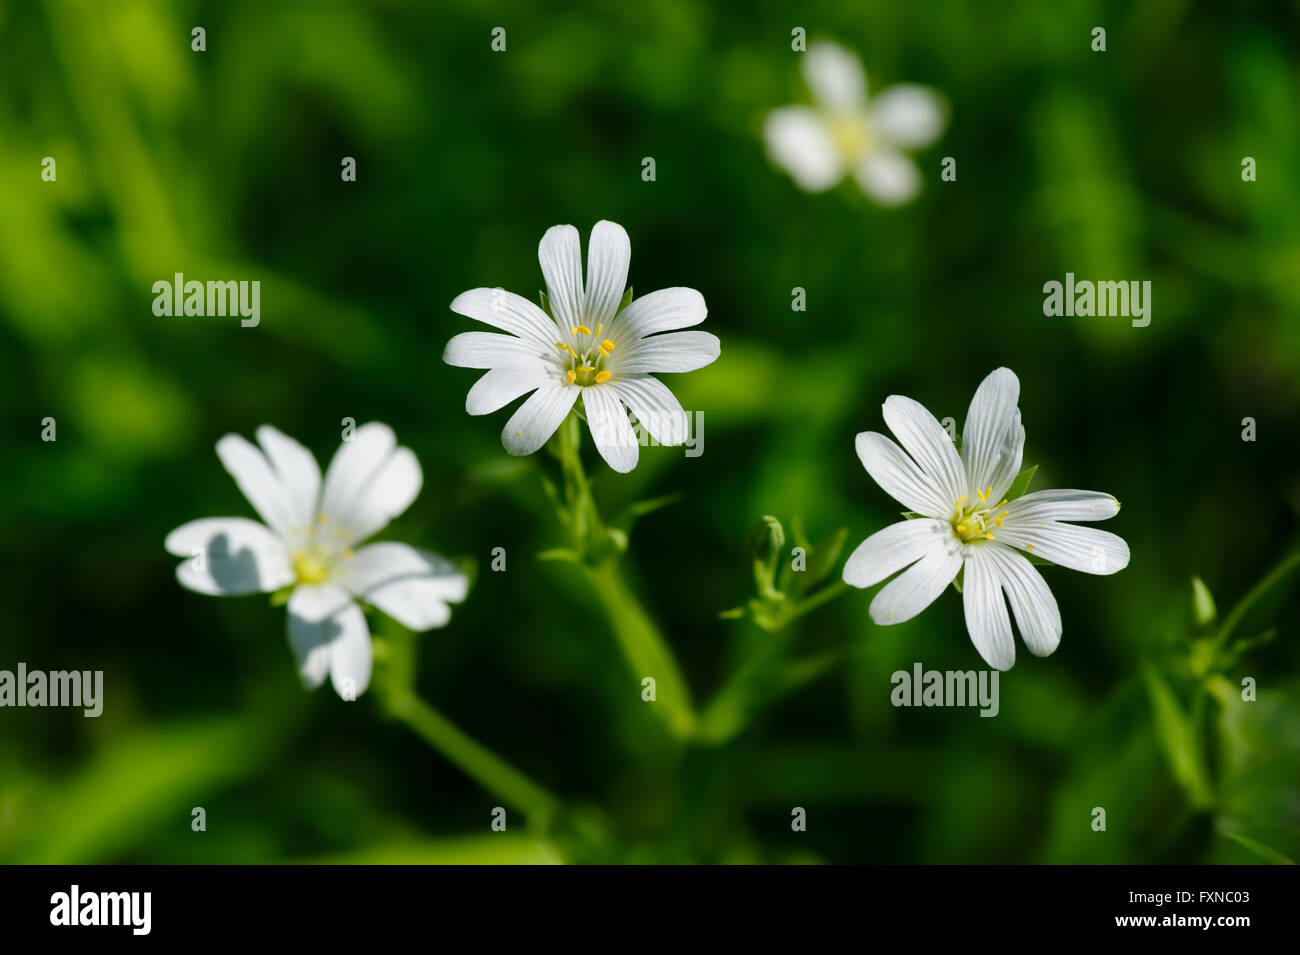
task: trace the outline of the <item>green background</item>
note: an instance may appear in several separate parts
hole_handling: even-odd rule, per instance
[[[1204,577],[1224,613],[1298,546],[1300,392],[1300,4],[855,2],[801,4],[404,2],[0,2],[0,587],[0,668],[103,669],[106,703],[99,720],[72,710],[0,710],[0,860],[29,862],[510,861],[1246,862],[1300,856],[1300,653],[1286,572],[1232,637],[1276,627],[1276,639],[1206,669],[1189,622],[1190,577]],[[497,284],[531,297],[542,284],[535,246],[548,225],[608,218],[628,229],[636,294],[681,284],[703,292],[723,355],[708,369],[667,379],[688,410],[704,412],[704,455],[646,448],[633,474],[617,476],[586,450],[603,510],[681,490],[684,499],[635,526],[625,568],[703,703],[767,636],[750,622],[718,619],[753,593],[747,535],[765,512],[820,538],[844,526],[850,549],[901,510],[866,475],[852,450],[855,432],[882,429],[881,400],[901,392],[960,422],[979,380],[1000,364],[1017,371],[1035,485],[1107,490],[1125,505],[1108,525],[1132,546],[1131,566],[1105,579],[1044,567],[1066,624],[1060,650],[1042,660],[1019,648],[994,720],[969,709],[896,709],[889,704],[893,670],[979,668],[952,590],[909,624],[874,627],[867,593],[850,592],[794,624],[787,661],[830,661],[774,698],[726,745],[674,743],[650,712],[597,604],[572,566],[535,559],[563,538],[538,479],[552,458],[509,459],[498,438],[508,412],[472,419],[463,406],[475,373],[441,364],[446,339],[475,325],[446,308],[459,291]],[[253,515],[213,452],[218,437],[272,423],[329,460],[344,418],[387,421],[421,459],[426,483],[413,508],[381,535],[477,560],[478,581],[448,627],[419,636],[419,692],[474,737],[574,806],[598,806],[611,823],[597,846],[513,815],[505,835],[489,832],[492,796],[374,705],[299,688],[280,610],[258,597],[213,599],[181,590],[162,539],[198,516]],[[912,206],[883,212],[848,184],[809,196],[766,161],[760,135],[765,110],[808,99],[790,41],[795,25],[861,54],[873,89],[906,80],[939,88],[953,106],[946,135],[919,157],[926,189]],[[1041,285],[1070,271],[1079,278],[1152,281],[1152,322],[1043,316]],[[151,285],[173,276],[262,281],[262,322],[153,316]],[[941,157],[957,157],[957,182],[938,181]],[[341,157],[357,158],[358,182],[340,182]],[[1244,676],[1258,680],[1257,703],[1236,698]],[[190,51],[191,27],[207,29],[207,52]],[[793,806],[808,810],[808,832],[791,832]],[[1107,52],[1091,52],[1092,27],[1108,29]],[[1242,182],[1241,157],[1257,159],[1258,182]],[[40,180],[42,157],[57,158],[57,182]],[[487,570],[496,546],[508,552],[506,573]],[[489,49],[494,26],[507,28],[507,52]],[[206,808],[207,832],[190,831],[193,806]],[[791,311],[793,287],[807,289],[807,312]],[[44,417],[57,419],[57,442],[40,440]],[[1258,440],[1242,442],[1245,416],[1257,419]]]

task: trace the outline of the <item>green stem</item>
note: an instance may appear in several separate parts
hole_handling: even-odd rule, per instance
[[[562,806],[558,799],[466,734],[434,708],[411,692],[393,687],[385,696],[389,712],[408,726],[439,752],[487,790],[512,806],[520,809],[533,821],[545,825],[560,813]]]
[[[696,720],[689,689],[672,652],[630,588],[625,583],[613,558],[596,565],[584,565],[584,571],[593,591],[604,608],[614,632],[635,676],[642,680],[650,676],[655,682],[655,711],[677,737],[686,737],[695,730]]]
[[[835,598],[849,588],[842,580],[837,580],[803,600],[782,604],[781,609],[763,628],[763,641],[711,700],[701,716],[699,736],[703,741],[713,744],[725,743],[742,731],[764,698],[772,694],[775,668],[794,640],[795,631],[788,629],[788,625]]]
[[[593,592],[603,607],[621,647],[637,679],[653,678],[655,682],[655,711],[674,735],[683,738],[693,733],[696,721],[689,689],[674,655],[655,624],[621,574],[618,561],[623,546],[602,520],[581,461],[581,424],[575,410],[562,424],[558,434],[558,453],[565,478],[565,501],[573,549],[580,557],[581,565]]]

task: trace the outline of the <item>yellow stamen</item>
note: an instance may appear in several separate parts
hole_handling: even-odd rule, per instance
[[[566,372],[566,377],[567,381],[571,384],[575,383],[576,379],[576,373],[572,368]]]
[[[565,352],[576,357],[573,347],[565,343],[555,342],[556,347]]]
[[[1007,502],[1005,498],[994,507],[996,508],[1001,508],[1005,506]]]
[[[295,551],[292,556],[293,569],[298,582],[309,585],[323,582],[329,577],[328,567],[319,559],[303,551]]]
[[[991,540],[995,540],[996,538],[992,532],[986,532],[985,535],[986,539]]]
[[[604,349],[611,352],[615,349],[615,344],[609,339],[605,339],[601,343]]]
[[[998,527],[1001,527],[1004,518],[1009,511],[1004,510],[996,517],[995,522]]]
[[[957,524],[956,528],[958,532],[964,532],[966,528],[964,524]]]
[[[602,356],[606,358],[610,357],[609,352],[602,346],[598,346],[597,349],[601,354]]]
[[[960,508],[963,503],[968,497],[964,495],[955,502],[954,506]]]
[[[317,522],[323,525],[327,523],[328,521],[327,517],[324,512],[319,512],[317,518]]]
[[[597,326],[596,332],[595,334],[599,335],[603,328],[603,322],[599,322]]]
[[[586,325],[576,325],[571,328],[572,333],[581,333],[585,335],[591,335],[591,331]]]
[[[612,373],[607,370],[601,370],[595,377],[595,383],[602,383],[612,377]]]
[[[586,365],[578,367],[577,371],[582,372],[590,372],[594,370],[593,366]]]
[[[1025,546],[1027,550],[1031,550],[1035,548],[1033,544],[1026,544]]]

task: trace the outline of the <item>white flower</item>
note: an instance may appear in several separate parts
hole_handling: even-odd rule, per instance
[[[861,63],[851,52],[832,42],[813,44],[802,57],[803,73],[815,106],[791,106],[772,111],[765,120],[764,136],[771,159],[786,170],[801,188],[812,193],[827,190],[851,173],[864,192],[882,206],[898,206],[912,199],[920,189],[920,172],[903,151],[923,148],[937,139],[946,124],[946,103],[935,91],[908,83],[889,87],[868,102],[866,78]]]
[[[967,629],[978,652],[988,664],[1002,671],[1014,665],[1015,649],[1004,591],[1024,642],[1034,655],[1047,656],[1057,648],[1063,627],[1058,607],[1043,578],[1021,551],[1070,569],[1095,574],[1113,574],[1129,564],[1129,546],[1115,534],[1063,522],[1105,520],[1119,512],[1119,503],[1109,494],[1076,490],[1042,490],[1008,501],[1003,498],[1020,470],[1025,435],[1017,405],[1020,382],[1011,370],[999,367],[984,380],[975,393],[966,418],[960,456],[937,420],[921,404],[900,395],[890,396],[883,405],[883,418],[903,447],[883,435],[869,431],[856,436],[856,450],[867,471],[886,492],[921,517],[896,523],[867,538],[850,556],[843,571],[844,581],[859,588],[871,586],[902,570],[873,599],[869,614],[878,625],[904,622],[926,609],[964,567],[962,590]]]
[[[615,471],[629,472],[638,462],[638,438],[623,407],[629,409],[652,438],[664,445],[680,445],[687,435],[686,414],[673,393],[652,373],[693,371],[714,361],[721,351],[718,337],[702,331],[676,331],[701,323],[708,313],[702,295],[692,288],[669,288],[640,297],[619,311],[630,263],[630,241],[622,226],[601,220],[591,231],[584,286],[580,234],[569,224],[549,228],[539,243],[539,257],[553,319],[531,301],[499,288],[477,288],[458,295],[450,307],[453,311],[509,333],[468,332],[454,336],[445,347],[444,361],[455,366],[490,370],[469,390],[465,408],[472,416],[494,412],[523,395],[533,392],[504,425],[502,441],[509,454],[532,454],[549,440],[580,396],[598,452]]]
[[[371,640],[364,614],[354,598],[361,598],[414,631],[442,626],[451,618],[448,603],[464,600],[469,582],[446,558],[393,541],[359,545],[407,509],[420,491],[423,474],[412,450],[397,445],[392,429],[379,422],[360,427],[337,451],[323,479],[314,456],[300,444],[267,424],[256,431],[261,450],[237,434],[226,435],[217,444],[217,454],[264,523],[242,518],[205,518],[185,524],[168,534],[164,545],[171,554],[188,558],[176,571],[182,586],[212,596],[265,593],[293,587],[288,603],[288,634],[303,682],[309,688],[319,687],[328,672],[339,696],[356,698],[368,687],[372,666]]]

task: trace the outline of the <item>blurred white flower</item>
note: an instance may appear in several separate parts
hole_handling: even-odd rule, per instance
[[[1118,535],[1065,522],[1105,520],[1119,513],[1119,503],[1109,494],[1076,490],[1044,490],[1005,500],[1020,468],[1025,434],[1017,405],[1020,382],[1011,370],[999,367],[978,387],[966,417],[960,456],[939,422],[921,404],[900,395],[890,396],[883,405],[883,418],[900,443],[874,431],[857,434],[856,449],[867,471],[882,488],[919,517],[895,523],[866,539],[847,560],[842,577],[851,585],[865,589],[903,570],[876,594],[869,609],[873,621],[882,625],[904,622],[924,610],[964,568],[962,588],[966,625],[975,647],[988,664],[1002,671],[1014,665],[1015,648],[1005,595],[1024,641],[1033,654],[1046,657],[1056,649],[1062,632],[1060,612],[1045,580],[1020,550],[1066,568],[1094,574],[1113,574],[1129,564],[1129,547]]]
[[[305,686],[316,689],[328,674],[339,696],[359,696],[368,686],[372,668],[371,640],[364,614],[354,598],[361,598],[414,631],[444,626],[450,618],[449,604],[464,600],[469,581],[451,562],[433,553],[390,541],[358,546],[407,509],[422,486],[422,471],[412,450],[397,446],[393,431],[381,422],[363,425],[336,451],[323,480],[314,456],[300,444],[267,424],[257,430],[260,449],[239,435],[226,435],[217,444],[218,456],[264,523],[244,518],[205,518],[188,523],[169,533],[164,545],[171,554],[187,558],[177,569],[178,580],[189,589],[210,595],[239,595],[293,588],[288,600],[288,635]]]
[[[938,138],[946,124],[947,106],[941,95],[927,88],[910,84],[892,85],[868,101],[866,77],[858,57],[836,43],[814,43],[802,57],[802,70],[815,105],[784,107],[767,114],[763,133],[771,160],[786,170],[800,187],[812,193],[827,190],[851,174],[864,192],[882,206],[896,206],[907,202],[919,192],[921,181],[919,170],[903,151],[926,147]]]
[[[539,243],[539,258],[552,317],[531,301],[501,288],[478,288],[460,294],[451,304],[452,311],[509,333],[467,332],[454,336],[445,347],[444,361],[454,366],[489,370],[469,390],[465,408],[472,416],[494,412],[523,395],[533,392],[504,425],[502,441],[509,454],[531,455],[552,436],[579,398],[599,453],[614,470],[627,473],[637,465],[639,441],[624,408],[631,411],[645,430],[661,445],[679,445],[687,438],[685,411],[671,391],[651,374],[692,371],[712,363],[721,353],[718,337],[702,331],[677,331],[701,323],[708,314],[702,294],[691,288],[668,288],[637,298],[620,311],[630,263],[630,241],[624,229],[614,222],[599,221],[591,232],[584,286],[580,234],[571,224],[550,227]]]

